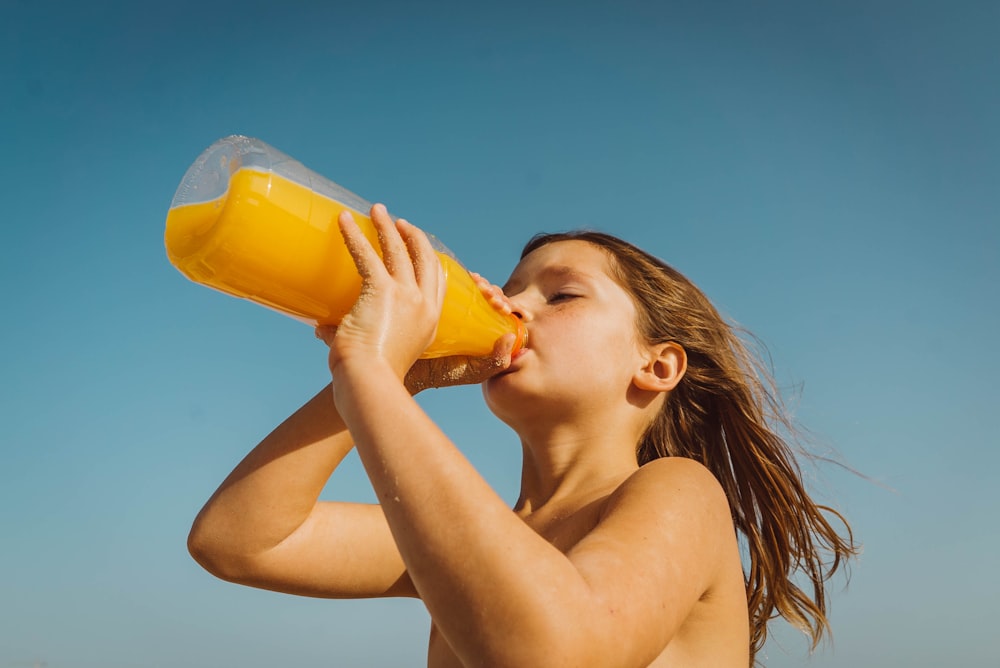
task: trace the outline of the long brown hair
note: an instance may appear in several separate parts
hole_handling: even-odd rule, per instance
[[[548,243],[577,239],[597,245],[610,255],[611,276],[631,294],[637,306],[637,328],[649,343],[676,342],[687,352],[687,371],[637,445],[639,465],[661,457],[676,456],[692,458],[709,468],[725,489],[736,529],[743,535],[749,562],[744,565],[750,625],[750,665],[766,640],[768,621],[779,615],[811,636],[813,649],[829,629],[825,584],[848,558],[859,553],[848,523],[838,511],[813,501],[805,487],[794,447],[799,433],[786,411],[768,366],[740,336],[748,333],[726,322],[707,298],[691,281],[661,260],[612,235],[588,230],[536,235],[524,247],[521,257]],[[792,580],[797,573],[806,576],[811,595]],[[844,536],[834,528],[831,518],[843,526]]]

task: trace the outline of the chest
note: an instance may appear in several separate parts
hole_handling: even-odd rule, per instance
[[[522,517],[523,521],[548,542],[565,554],[591,532],[599,523],[607,501],[607,497],[603,497],[569,511],[562,510],[544,511],[529,514]]]

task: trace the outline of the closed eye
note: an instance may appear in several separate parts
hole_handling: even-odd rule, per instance
[[[558,292],[550,295],[548,299],[548,303],[554,303],[568,300],[574,298],[579,297],[579,295],[568,293]]]

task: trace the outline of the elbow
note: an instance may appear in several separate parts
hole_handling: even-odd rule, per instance
[[[194,523],[187,537],[187,549],[194,561],[211,574],[221,579],[238,583],[250,573],[249,560],[235,551],[231,542],[224,539],[222,532],[208,528],[203,520],[199,518]]]
[[[210,573],[217,575],[220,568],[220,559],[221,551],[219,545],[205,529],[200,521],[196,520],[187,536],[187,548],[190,555],[197,563]]]

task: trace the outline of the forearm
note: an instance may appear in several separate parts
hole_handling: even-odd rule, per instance
[[[565,622],[584,611],[588,588],[568,559],[520,520],[391,376],[370,368],[355,376],[334,374],[337,402],[355,437],[359,453],[381,503],[397,545],[416,588],[437,625],[460,655],[490,664],[523,665],[534,650],[569,647],[576,632]]]
[[[196,518],[189,539],[189,546],[194,556],[210,558],[219,554],[252,555],[277,545],[305,521],[314,507],[331,474],[351,449],[352,440],[334,404],[331,391],[328,385],[282,423],[245,457],[221,485]]]

